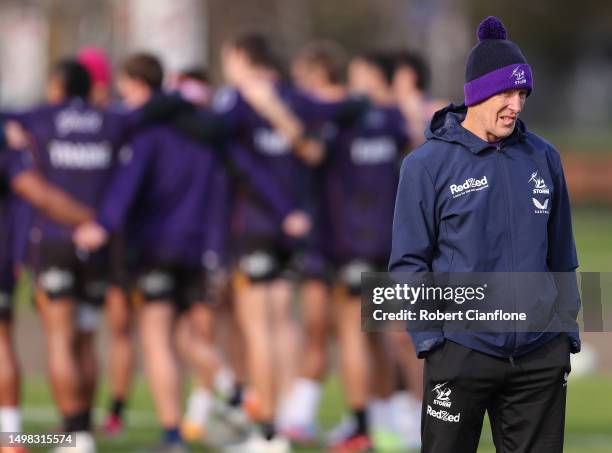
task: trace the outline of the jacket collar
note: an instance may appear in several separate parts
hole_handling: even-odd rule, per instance
[[[478,137],[466,129],[461,125],[467,113],[467,108],[464,104],[457,106],[450,104],[450,105],[436,112],[433,117],[430,124],[425,132],[426,140],[439,140],[451,143],[459,144],[470,150],[472,153],[477,154],[486,149],[495,146]],[[513,133],[502,141],[502,146],[506,146],[523,140],[527,131],[525,124],[518,118]]]

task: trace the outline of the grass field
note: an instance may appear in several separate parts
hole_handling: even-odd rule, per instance
[[[567,417],[566,453],[612,453],[612,417],[609,410],[612,405],[612,374],[582,378],[570,380]],[[128,413],[129,430],[122,438],[111,440],[100,439],[99,452],[127,452],[138,451],[155,442],[158,436],[150,395],[143,382],[135,386],[131,402],[131,409]],[[43,379],[31,379],[26,383],[25,394],[25,427],[27,431],[44,431],[56,426],[58,420],[52,407],[47,385]],[[330,428],[338,422],[343,413],[344,407],[340,385],[336,379],[332,378],[327,383],[320,418],[321,425],[325,428]],[[488,428],[485,424],[479,453],[494,452]],[[106,392],[103,388],[99,394],[98,400],[101,406],[108,401]],[[296,450],[301,452],[320,451],[312,448]],[[194,446],[194,451],[209,451],[200,446]]]
[[[592,376],[570,379],[566,427],[566,453],[612,453],[612,374],[600,374]],[[612,209],[582,208],[574,211],[575,232],[581,265],[580,270],[589,271],[612,272]],[[128,421],[130,428],[124,436],[115,440],[99,439],[99,452],[126,452],[139,451],[157,441],[159,434],[149,392],[143,381],[139,379],[135,384],[128,411]],[[43,375],[26,379],[24,387],[24,408],[25,430],[29,432],[47,431],[59,425],[59,418],[54,410],[48,386]],[[326,384],[323,404],[320,415],[322,428],[329,429],[341,419],[345,409],[342,390],[336,377],[331,377]],[[494,452],[487,424],[485,424],[479,453],[489,453]],[[103,386],[98,393],[98,407],[105,407],[108,401],[107,391]],[[319,451],[321,449],[299,449],[298,452]],[[194,446],[194,451],[209,451],[200,446]],[[99,410],[96,415],[99,422],[103,410]],[[22,306],[22,311],[30,310]]]

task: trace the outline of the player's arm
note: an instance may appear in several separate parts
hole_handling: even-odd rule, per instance
[[[72,226],[78,225],[89,220],[93,217],[93,211],[44,179],[44,177],[34,170],[26,170],[21,172],[11,180],[11,189],[18,195],[27,201],[34,207],[52,219],[60,223]]]
[[[105,195],[101,206],[93,220],[79,226],[74,233],[73,239],[77,246],[87,250],[96,250],[106,243],[110,234],[119,231],[125,223],[130,209],[136,198],[147,168],[150,149],[154,145],[151,141],[151,135],[146,138],[137,137],[132,142],[130,158],[122,161]]]

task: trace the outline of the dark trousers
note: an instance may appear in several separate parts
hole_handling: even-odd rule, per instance
[[[562,453],[563,449],[567,380],[570,369],[570,353],[569,342],[566,334],[562,334],[530,353],[511,360],[490,356],[448,341],[425,357],[424,394],[422,417],[422,453],[476,453],[480,439],[485,411],[489,414],[494,442],[498,453]]]

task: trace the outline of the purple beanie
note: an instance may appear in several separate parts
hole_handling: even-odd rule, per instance
[[[466,67],[466,82],[464,86],[465,104],[471,106],[479,103],[498,93],[511,89],[526,89],[529,95],[533,89],[533,79],[531,69],[518,46],[507,39],[507,32],[501,21],[495,17],[489,16],[480,23],[477,32],[479,43],[470,51]]]

